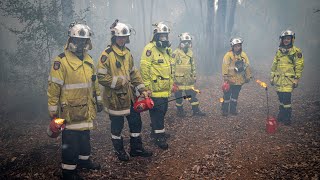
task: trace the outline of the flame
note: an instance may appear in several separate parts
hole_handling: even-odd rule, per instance
[[[223,103],[224,99],[223,98],[219,98],[220,103]]]
[[[201,93],[199,89],[194,89],[196,88],[192,87],[192,90],[196,92],[198,94],[200,94]]]
[[[259,80],[256,80],[256,81],[261,87],[266,88],[267,88],[267,84],[266,83]]]
[[[53,120],[56,122],[54,123],[61,125],[64,123],[65,119],[57,118]]]

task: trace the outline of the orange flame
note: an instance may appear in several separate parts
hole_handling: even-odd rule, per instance
[[[256,80],[256,81],[261,87],[266,88],[267,88],[267,84],[266,83],[259,80]]]
[[[193,87],[192,86],[192,90],[196,92],[198,94],[202,93],[199,91],[201,90],[196,89]]]
[[[55,123],[59,125],[62,125],[64,123],[65,119],[57,118],[53,120],[55,121]]]
[[[223,103],[224,99],[223,98],[219,98],[220,103]]]

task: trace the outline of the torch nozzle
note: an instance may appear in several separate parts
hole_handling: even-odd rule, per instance
[[[259,80],[256,80],[257,83],[262,87],[267,89],[267,84],[266,83]]]
[[[64,124],[65,120],[66,119],[57,118],[53,120],[55,121],[55,123],[60,125]]]

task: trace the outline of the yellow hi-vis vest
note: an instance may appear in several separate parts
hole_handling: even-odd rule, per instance
[[[173,77],[171,65],[172,61],[171,54],[171,48],[157,48],[154,41],[146,45],[142,53],[140,62],[141,74],[143,81],[147,89],[150,89],[152,92],[152,97],[171,97],[171,91],[173,83]]]
[[[48,109],[52,112],[57,112],[59,107],[61,110],[60,118],[66,119],[66,128],[74,130],[87,130],[93,128],[93,120],[96,116],[96,104],[95,99],[93,96],[93,91],[96,90],[98,100],[101,100],[100,93],[97,81],[92,82],[92,75],[95,75],[95,70],[92,58],[87,53],[83,54],[85,59],[81,60],[71,52],[66,50],[56,58],[53,63],[48,80]]]
[[[275,85],[276,89],[276,91],[283,92],[292,92],[293,88],[294,79],[299,79],[301,78],[304,66],[304,59],[302,55],[302,53],[300,49],[294,46],[293,47],[289,49],[288,53],[282,53],[280,49],[277,52],[274,58],[271,70],[271,81],[273,81]]]
[[[139,96],[140,94],[145,88],[139,72],[135,67],[133,58],[129,49],[125,47],[123,50],[119,49],[116,45],[112,45],[105,49],[102,53],[100,57],[100,61],[98,63],[98,76],[99,82],[104,88],[103,97],[103,101],[105,106],[105,110],[108,114],[116,116],[125,116],[130,114],[131,101],[134,101],[135,96]]]
[[[196,75],[195,64],[192,50],[190,48],[186,54],[182,49],[179,48],[174,51],[172,55],[173,61],[174,82],[178,85],[180,91],[181,90],[189,90],[193,88],[194,88],[195,81],[196,79]]]
[[[229,50],[225,55],[223,59],[222,68],[222,74],[224,78],[225,79],[229,80],[230,84],[233,85],[242,85],[244,84],[246,79],[250,79],[251,77],[251,72],[249,60],[245,52],[242,51],[239,55],[234,54],[232,51],[233,50]],[[236,69],[236,62],[238,61],[242,61],[244,65],[245,68],[244,71],[240,72],[236,72],[235,67]]]

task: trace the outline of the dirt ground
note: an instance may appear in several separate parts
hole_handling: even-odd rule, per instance
[[[221,116],[219,98],[223,96],[220,87],[221,83],[219,76],[203,77],[198,79],[197,86],[202,92],[198,95],[201,109],[207,113],[206,117],[193,117],[190,104],[184,101],[184,107],[188,114],[187,118],[180,118],[176,116],[175,102],[170,102],[165,121],[166,131],[172,136],[168,139],[169,149],[165,151],[158,149],[152,142],[150,138],[149,116],[148,112],[142,113],[143,125],[142,135],[145,147],[155,154],[149,158],[134,157],[128,162],[119,162],[114,154],[111,141],[110,128],[110,122],[105,113],[100,113],[95,123],[96,127],[91,133],[92,159],[102,165],[102,169],[98,171],[81,171],[80,174],[86,179],[310,179],[317,180],[320,176],[320,101],[319,84],[308,86],[303,81],[293,94],[293,124],[289,126],[279,125],[275,134],[269,134],[265,132],[266,112],[266,91],[253,81],[243,86],[239,98],[238,107],[239,115],[225,117]],[[7,121],[5,126],[0,127],[0,139],[1,143],[0,150],[0,179],[59,179],[60,173],[61,137],[54,139],[47,137],[46,130],[49,121],[39,120],[32,120],[28,122],[24,121],[18,122]],[[278,101],[274,88],[270,87],[268,91],[269,96],[270,114],[276,117],[278,106]],[[123,132],[127,150],[129,150],[129,136],[127,123]]]

